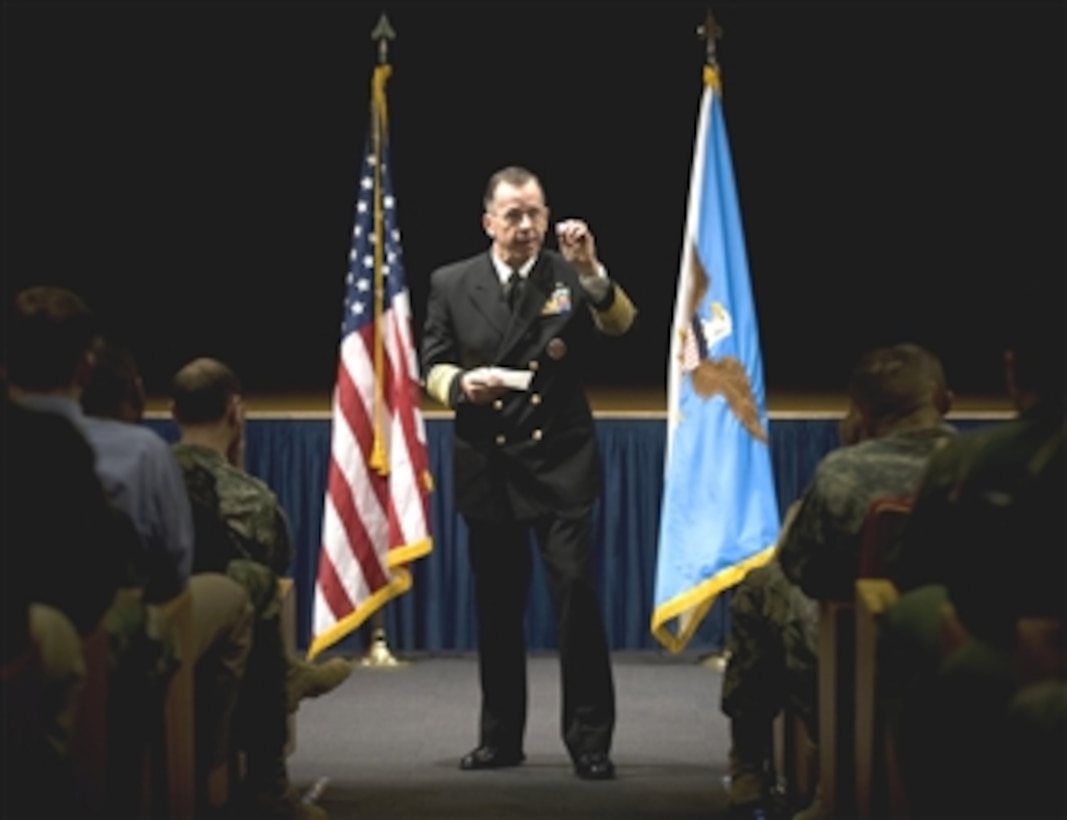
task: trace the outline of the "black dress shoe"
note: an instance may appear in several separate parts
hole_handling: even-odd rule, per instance
[[[607,754],[598,752],[580,754],[575,763],[575,771],[579,778],[587,780],[606,780],[613,779],[615,774],[615,767]]]
[[[463,757],[460,762],[460,769],[465,770],[475,770],[500,768],[518,766],[525,760],[525,755],[521,752],[510,752],[490,746],[479,746]]]

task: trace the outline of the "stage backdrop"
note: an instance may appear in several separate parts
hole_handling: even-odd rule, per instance
[[[662,650],[650,632],[666,428],[664,419],[597,416],[596,427],[602,454],[604,490],[594,513],[598,555],[597,575],[611,648],[618,650]],[[384,625],[393,652],[417,651],[449,652],[475,649],[473,593],[466,551],[466,527],[454,513],[452,469],[452,417],[426,419],[430,463],[436,484],[431,500],[433,552],[412,564],[413,589],[384,607]],[[310,610],[317,571],[327,466],[330,452],[330,419],[279,414],[254,416],[248,420],[246,467],[272,487],[289,516],[297,552],[291,571],[298,592],[298,645],[306,649],[310,628]],[[772,417],[770,421],[771,450],[779,505],[782,511],[801,494],[819,459],[837,445],[837,421],[833,418]],[[532,651],[555,648],[554,619],[540,563],[535,560],[527,620],[528,645]],[[724,644],[728,620],[727,595],[721,596],[687,649],[699,653],[718,652]],[[369,635],[369,625],[333,648],[337,652],[363,652]],[[152,417],[145,422],[170,442],[178,433],[170,420]],[[986,416],[952,420],[960,431],[996,422]]]

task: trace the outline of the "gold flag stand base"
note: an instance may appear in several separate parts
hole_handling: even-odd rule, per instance
[[[407,661],[398,660],[391,652],[387,643],[384,628],[379,626],[373,630],[371,644],[369,649],[360,662],[360,667],[385,668],[395,668],[409,665]]]
[[[724,672],[730,656],[729,652],[724,650],[722,653],[710,655],[701,660],[701,665],[719,672]]]

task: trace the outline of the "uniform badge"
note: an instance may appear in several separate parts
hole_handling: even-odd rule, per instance
[[[566,313],[571,310],[571,293],[569,288],[563,283],[557,283],[552,293],[544,305],[541,311],[541,315],[557,315]]]
[[[555,360],[561,359],[566,355],[567,349],[566,343],[560,337],[555,337],[548,342],[546,350],[549,357]]]

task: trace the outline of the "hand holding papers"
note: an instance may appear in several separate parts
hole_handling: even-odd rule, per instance
[[[527,370],[517,370],[493,366],[472,369],[463,375],[461,384],[467,399],[475,404],[482,404],[493,400],[509,390],[527,391],[534,372]]]
[[[498,367],[484,368],[491,383],[495,383],[512,390],[523,391],[527,390],[534,374],[529,370],[520,370]]]

